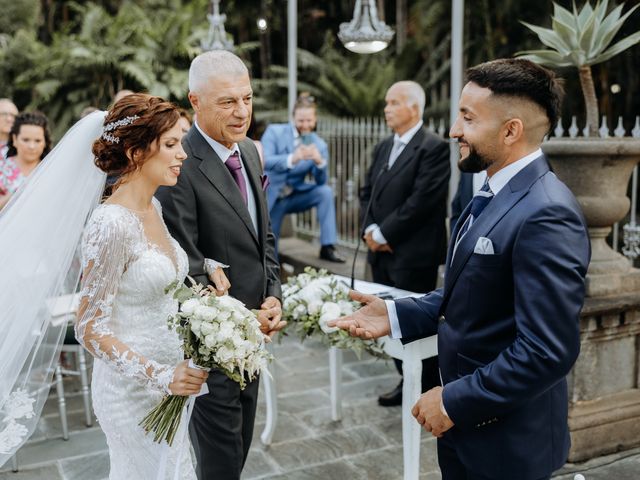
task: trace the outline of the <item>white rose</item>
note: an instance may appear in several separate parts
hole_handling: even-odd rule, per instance
[[[309,304],[310,303],[316,301],[321,301],[323,293],[320,289],[315,287],[314,285],[310,284],[302,289],[299,293],[298,296],[301,300]]]
[[[215,331],[214,330],[212,323],[202,322],[200,328],[201,333],[206,336],[211,334]]]
[[[244,312],[242,312],[235,310],[232,314],[231,319],[234,323],[239,324],[243,323],[245,319],[246,316]]]
[[[320,300],[314,300],[310,302],[309,302],[307,306],[308,313],[311,315],[314,315],[320,312],[323,305],[323,302]]]
[[[211,349],[215,347],[218,344],[215,334],[211,334],[206,336],[205,335],[204,342],[207,348]]]
[[[198,299],[193,298],[188,300],[181,304],[180,311],[188,315],[193,313],[195,308],[199,305],[199,303]]]
[[[306,307],[304,305],[300,304],[296,306],[292,313],[292,315],[294,319],[298,319],[303,315],[304,315],[306,311]]]
[[[220,324],[220,328],[218,334],[219,338],[223,340],[223,341],[229,339],[233,336],[234,332],[233,324],[231,322],[225,321]]]
[[[225,346],[222,346],[217,350],[216,355],[217,359],[222,363],[228,363],[231,359],[235,358],[232,350]]]
[[[296,302],[293,298],[283,293],[284,297],[285,296],[282,307],[285,311],[290,309]]]
[[[353,304],[349,301],[345,300],[340,300],[339,299],[338,304],[340,308],[340,314],[341,316],[348,315],[354,312],[354,308]]]
[[[201,330],[201,326],[202,322],[200,320],[194,319],[190,322],[190,327],[192,332],[197,336],[200,336]]]
[[[341,310],[339,305],[335,303],[331,302],[327,302],[322,306],[321,315],[319,321],[319,325],[323,332],[328,334],[339,330],[338,327],[331,327],[326,324],[330,321],[339,318],[341,314]]]
[[[195,308],[193,313],[195,317],[201,320],[209,322],[213,321],[216,318],[217,310],[211,307],[202,305],[195,306]]]
[[[231,310],[240,308],[245,309],[244,304],[238,300],[228,295],[223,295],[225,296],[217,297],[219,305],[224,308]]]

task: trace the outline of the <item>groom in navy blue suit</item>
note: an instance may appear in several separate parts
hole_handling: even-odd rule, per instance
[[[567,417],[568,403],[566,377],[580,352],[579,315],[584,300],[585,278],[590,256],[590,246],[582,213],[572,193],[550,170],[540,147],[544,137],[556,125],[562,93],[560,82],[551,71],[523,59],[500,59],[470,68],[460,100],[458,116],[449,134],[458,140],[461,155],[460,170],[467,172],[487,171],[488,181],[463,211],[454,229],[448,251],[444,287],[422,297],[385,302],[373,296],[354,293],[353,298],[367,304],[356,313],[335,322],[355,335],[370,339],[388,334],[407,342],[437,333],[442,385],[423,394],[411,411],[424,428],[438,438],[438,458],[444,480],[545,480],[566,461],[570,445]]]

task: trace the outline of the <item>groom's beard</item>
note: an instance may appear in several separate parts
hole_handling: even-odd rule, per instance
[[[478,173],[482,171],[487,169],[493,162],[478,152],[471,144],[467,144],[469,152],[466,157],[462,158],[458,161],[458,166],[461,172],[470,173]]]

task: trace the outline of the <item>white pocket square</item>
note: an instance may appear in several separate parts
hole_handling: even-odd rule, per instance
[[[476,244],[474,248],[474,253],[484,255],[494,255],[494,250],[493,245],[490,239],[485,237],[479,237]]]

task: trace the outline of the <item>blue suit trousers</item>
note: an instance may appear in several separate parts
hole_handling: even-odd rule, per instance
[[[289,213],[297,213],[306,211],[314,207],[317,207],[317,218],[320,225],[320,239],[321,245],[332,245],[336,243],[337,239],[335,207],[332,188],[326,185],[317,185],[307,190],[301,191],[294,190],[290,195],[277,199],[270,211],[272,230],[277,239],[279,238],[281,226],[284,216]]]

